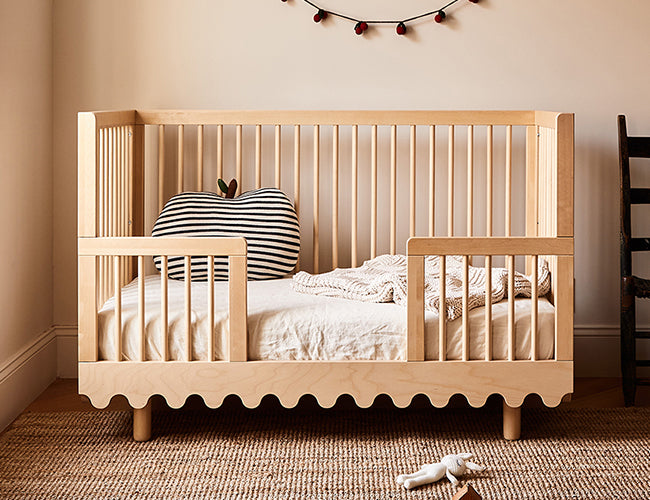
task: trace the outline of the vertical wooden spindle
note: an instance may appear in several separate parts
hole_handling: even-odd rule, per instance
[[[241,194],[243,180],[242,177],[243,166],[242,153],[243,144],[242,133],[243,128],[241,124],[236,124],[236,174],[237,186],[236,195]]]
[[[351,267],[357,267],[357,257],[358,249],[357,245],[358,203],[357,197],[358,183],[358,125],[354,124],[352,127],[351,170]]]
[[[492,230],[493,214],[492,216],[493,208],[493,126],[489,125],[487,128],[487,142],[486,149],[487,153],[486,164],[486,236],[492,236],[493,228]]]
[[[474,152],[473,148],[474,126],[470,125],[467,132],[467,195],[467,236],[469,237],[473,236],[473,181]]]
[[[439,317],[438,331],[439,335],[439,361],[446,361],[446,343],[447,345],[446,336],[446,256],[438,256],[439,266],[439,303],[438,307]]]
[[[164,125],[159,125],[158,128],[158,208],[159,214],[162,210],[165,202],[164,195],[164,186],[165,164],[165,157],[164,134]]]
[[[300,175],[301,163],[301,146],[300,141],[301,133],[301,129],[300,125],[294,125],[294,205],[299,221],[300,219],[300,189],[301,179]],[[300,254],[295,267],[296,272],[300,270]]]
[[[261,170],[262,141],[262,126],[259,124],[256,125],[255,154],[255,185],[256,189],[260,189],[262,185]]]
[[[485,257],[485,273],[486,278],[485,283],[485,349],[485,361],[492,361],[492,283],[492,256],[489,255]]]
[[[207,266],[208,274],[207,278],[208,294],[207,300],[208,302],[208,316],[207,320],[208,324],[208,337],[207,341],[208,349],[208,361],[215,361],[214,336],[215,327],[214,320],[215,315],[214,310],[214,256],[207,256]]]
[[[198,125],[197,128],[197,188],[199,192],[203,191],[203,181],[204,159],[203,151],[204,135],[204,125]]]
[[[409,209],[409,237],[414,237],[416,230],[416,125],[410,125],[410,156],[409,161],[410,167],[409,178],[410,176],[409,202],[410,200]]]
[[[533,362],[538,359],[537,342],[538,316],[538,255],[531,256],[531,335],[530,337],[531,341],[531,347],[530,358]]]
[[[119,256],[114,256],[114,289],[115,311],[115,346],[116,348],[115,361],[121,361],[122,345],[122,301],[120,277],[121,272],[120,265],[121,264]]]
[[[217,128],[217,179],[223,178],[223,125],[218,123]]]
[[[396,253],[396,206],[397,184],[397,129],[396,125],[391,125],[391,138],[390,187],[390,254],[393,255]]]
[[[179,193],[183,191],[184,187],[184,125],[178,125],[178,140],[177,149],[178,153],[177,168],[177,192]]]
[[[464,361],[468,361],[470,356],[469,333],[469,256],[464,255],[462,260],[463,262],[462,287],[462,358]]]
[[[138,326],[140,350],[140,361],[145,361],[146,349],[145,312],[145,279],[144,256],[138,256]]]
[[[313,163],[314,172],[313,177],[313,265],[314,273],[319,273],[319,164],[320,136],[319,125],[314,125]]]
[[[429,185],[428,208],[428,213],[429,227],[428,236],[431,237],[435,236],[435,154],[436,156],[435,147],[435,125],[429,125]]]
[[[333,125],[332,130],[332,269],[338,268],[338,206],[339,162],[339,125]]]
[[[377,254],[377,165],[377,125],[372,125],[371,130],[371,219],[370,238],[371,258],[375,258]]]
[[[515,269],[515,260],[514,255],[507,255],[508,283],[508,360],[511,361],[515,360],[516,352],[515,318],[515,287],[514,285],[515,281],[514,277]]]
[[[455,126],[449,126],[448,149],[448,219],[447,223],[448,229],[448,236],[451,237],[454,235],[454,166]]]
[[[275,125],[275,186],[278,190],[281,188],[281,125]]]
[[[161,325],[162,349],[161,353],[162,357],[162,361],[169,361],[169,355],[168,318],[168,256],[161,256]]]
[[[185,292],[185,343],[186,361],[192,361],[192,344],[191,340],[192,330],[191,299],[191,256],[184,256],[184,270]]]
[[[408,256],[407,299],[407,361],[424,361],[424,276],[425,256]]]
[[[508,125],[506,128],[506,171],[505,188],[506,192],[505,203],[505,215],[506,219],[505,224],[505,234],[507,237],[511,236],[512,205],[512,149],[512,126]]]

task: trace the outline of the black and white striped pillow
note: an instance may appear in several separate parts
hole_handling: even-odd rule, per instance
[[[283,192],[275,188],[263,188],[244,193],[237,198],[227,199],[211,192],[185,192],[172,197],[166,204],[154,224],[151,236],[200,237],[220,237],[241,236],[246,238],[248,251],[248,279],[257,280],[279,278],[290,272],[296,265],[300,247],[300,239],[298,218],[293,204]],[[207,261],[205,257],[191,257],[191,280],[196,281],[207,281]],[[169,278],[184,279],[184,257],[169,257]],[[228,280],[228,257],[215,257],[215,280]],[[160,271],[160,256],[156,256],[153,261]]]

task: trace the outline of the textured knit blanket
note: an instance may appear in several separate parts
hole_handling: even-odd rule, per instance
[[[367,261],[358,268],[339,268],[327,273],[313,275],[303,271],[296,274],[292,283],[294,290],[303,293],[356,300],[367,302],[392,302],[405,306],[407,297],[407,258],[403,255],[383,255]],[[448,319],[452,320],[462,316],[463,284],[463,259],[459,256],[446,256],[445,305]],[[425,260],[424,293],[425,310],[439,311],[439,256],[427,256]],[[468,305],[469,309],[485,305],[486,289],[486,270],[481,267],[469,266],[469,280]],[[498,302],[508,295],[508,270],[504,268],[491,268],[492,302]],[[538,296],[547,295],[550,288],[550,275],[547,262],[539,258],[538,275]],[[531,278],[515,271],[514,284],[515,296],[531,297]]]

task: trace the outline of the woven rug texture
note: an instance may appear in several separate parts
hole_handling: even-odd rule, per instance
[[[485,472],[470,472],[461,479],[461,486],[470,483],[484,499],[650,499],[650,408],[584,409],[524,409],[522,417],[523,439],[512,443],[501,439],[501,413],[478,409],[412,410],[331,410],[313,411],[285,410],[269,412],[256,410],[168,411],[153,412],[153,440],[141,444],[132,440],[132,414],[118,411],[40,413],[24,413],[0,438],[0,498],[21,499],[349,499],[451,499],[456,490],[447,479],[408,492],[394,482],[397,474],[415,472],[421,464],[435,462],[448,453],[473,452],[475,463],[486,466]]]

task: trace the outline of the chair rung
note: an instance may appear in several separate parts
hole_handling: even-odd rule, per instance
[[[650,204],[650,188],[630,188],[630,204]]]
[[[630,250],[633,252],[646,251],[650,251],[650,238],[630,238]]]
[[[650,339],[650,331],[636,331],[634,335],[636,339]]]
[[[650,367],[650,360],[636,360],[635,362],[637,367]]]

